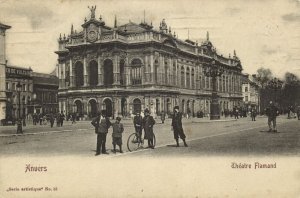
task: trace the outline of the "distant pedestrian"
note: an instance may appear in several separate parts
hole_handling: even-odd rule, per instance
[[[97,139],[96,156],[101,154],[101,150],[102,150],[102,154],[108,154],[106,150],[106,139],[108,131],[111,125],[111,123],[106,115],[106,111],[104,110],[102,110],[100,115],[99,113],[98,116],[92,120],[91,124],[95,127],[96,130],[95,131],[97,134]]]
[[[72,124],[76,123],[76,113],[74,113],[76,112],[72,113],[71,117],[72,121]]]
[[[256,121],[256,117],[257,113],[256,108],[252,107],[254,108],[251,108],[251,115],[252,121]]]
[[[239,119],[239,111],[237,107],[236,106],[233,110],[233,113],[235,117],[235,119]]]
[[[161,113],[161,120],[163,124],[165,120],[165,112],[163,110]]]
[[[64,111],[61,111],[60,118],[60,124],[61,128],[63,125],[64,119],[65,121],[65,116],[63,112]]]
[[[267,107],[266,112],[267,117],[268,115],[268,120],[269,132],[277,132],[276,123],[276,118],[279,112],[277,107],[274,105],[272,101],[270,101],[270,105]],[[272,129],[273,127],[273,131]]]
[[[24,114],[23,119],[23,126],[26,126],[26,116]]]
[[[173,117],[172,118],[172,122],[171,124],[174,135],[174,139],[176,140],[176,146],[179,147],[179,140],[178,142],[179,137],[183,140],[185,148],[186,147],[188,146],[185,140],[186,139],[186,135],[184,133],[182,125],[182,114],[183,113],[179,112],[179,106],[175,106],[174,109]]]
[[[154,117],[150,116],[150,111],[147,109],[144,110],[145,117],[143,119],[144,136],[145,137],[143,138],[148,140],[148,147],[154,149],[154,141],[153,143],[154,136],[153,127],[155,123]]]
[[[117,116],[116,121],[113,125],[113,131],[112,135],[113,143],[112,141],[113,147],[113,152],[116,153],[116,145],[118,145],[120,150],[120,153],[123,153],[122,148],[122,134],[124,130],[123,124],[121,123],[121,119],[122,118],[118,117]]]
[[[32,117],[33,123],[33,125],[36,125],[37,121],[37,114],[35,112]]]
[[[57,127],[60,127],[61,126],[60,122],[61,124],[61,115],[59,111],[56,116],[56,119]]]
[[[300,119],[300,106],[298,106],[297,109],[297,115],[299,121]]]
[[[51,129],[53,127],[54,123],[54,117],[53,113],[51,113],[49,114],[49,118]]]
[[[40,125],[42,125],[43,120],[43,116],[40,112],[38,116],[38,117]]]

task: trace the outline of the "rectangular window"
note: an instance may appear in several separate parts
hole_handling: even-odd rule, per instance
[[[248,102],[248,96],[245,96],[245,102]]]
[[[245,92],[248,92],[248,87],[245,87]]]
[[[9,84],[10,83],[6,82],[6,90],[9,90],[10,89]]]
[[[16,84],[14,83],[12,83],[12,90],[16,90]]]

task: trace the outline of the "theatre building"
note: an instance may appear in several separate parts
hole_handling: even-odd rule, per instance
[[[156,29],[151,25],[144,22],[138,24],[131,22],[119,26],[115,17],[113,27],[107,26],[102,18],[96,19],[95,14],[95,8],[92,8],[89,20],[85,19],[81,31],[76,31],[72,26],[69,36],[60,36],[58,40],[59,49],[55,52],[58,56],[57,74],[59,81],[58,101],[60,111],[64,111],[68,114],[74,112],[86,118],[94,116],[98,110],[106,109],[109,117],[124,116],[130,116],[137,111],[148,108],[153,116],[159,116],[162,111],[170,115],[175,105],[179,105],[181,110],[184,114],[189,113],[194,116],[197,111],[202,111],[206,114],[210,112],[210,107],[212,88],[211,78],[204,76],[203,65],[211,63],[213,59],[224,71],[222,75],[217,78],[217,88],[221,110],[230,109],[237,105],[242,104],[241,74],[242,68],[241,63],[235,52],[232,57],[224,57],[216,52],[215,48],[209,39],[208,32],[205,40],[199,44],[189,40],[181,40],[168,28],[165,20],[161,21],[160,26]]]

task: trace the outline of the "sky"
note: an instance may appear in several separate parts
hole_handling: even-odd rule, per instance
[[[168,26],[177,34],[179,39],[188,39],[200,42],[206,38],[206,32],[209,31],[210,39],[218,53],[226,57],[235,50],[243,65],[243,73],[254,74],[259,67],[269,68],[275,77],[282,77],[287,72],[293,73],[300,77],[300,0],[254,0],[250,1],[242,0],[174,0],[100,0],[96,1],[80,0],[25,0],[21,1],[13,0],[0,0],[0,22],[12,26],[7,32],[7,54],[8,64],[30,68],[37,72],[49,73],[53,71],[57,62],[57,56],[54,52],[58,49],[58,42],[59,34],[70,34],[71,24],[73,24],[75,30],[80,31],[85,17],[89,20],[90,14],[89,6],[96,5],[96,18],[101,15],[107,26],[113,26],[115,14],[117,16],[118,26],[131,21],[139,24],[144,18],[144,9],[146,22],[152,22],[155,29],[158,29],[160,23],[164,18]]]

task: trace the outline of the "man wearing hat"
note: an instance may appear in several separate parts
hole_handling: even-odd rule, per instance
[[[174,109],[174,113],[172,117],[172,122],[171,127],[172,125],[174,136],[175,141],[176,139],[176,146],[179,147],[179,143],[178,141],[179,137],[183,140],[185,148],[186,147],[188,146],[185,140],[186,137],[183,130],[182,123],[182,114],[183,113],[179,112],[179,106],[175,106]]]
[[[133,122],[135,129],[135,130],[138,135],[138,140],[140,143],[142,135],[142,130],[143,120],[142,116],[141,116],[139,111],[137,111],[135,116],[134,117]]]
[[[98,115],[96,118],[95,117],[91,123],[95,128],[95,131],[97,135],[97,145],[96,152],[95,156],[100,155],[101,147],[102,149],[102,154],[108,154],[106,151],[106,138],[108,131],[109,127],[112,125],[109,119],[106,115],[106,111],[102,109],[101,114],[99,112]]]
[[[143,138],[148,140],[148,147],[154,149],[154,145],[153,138],[154,140],[153,126],[155,123],[154,117],[150,116],[150,111],[147,109],[144,110],[145,117],[143,119],[143,123],[144,133],[145,133]]]

